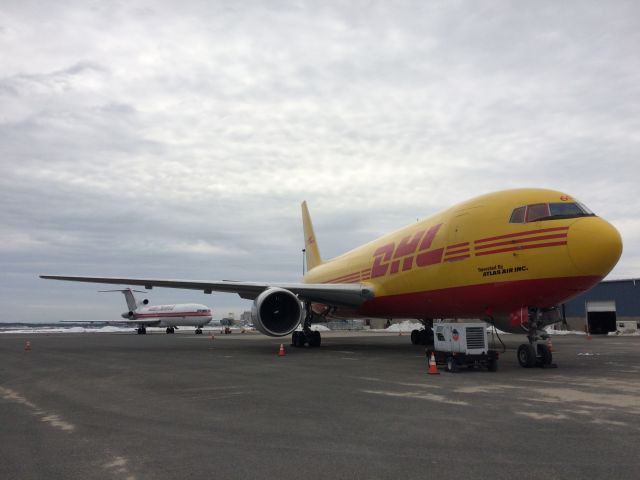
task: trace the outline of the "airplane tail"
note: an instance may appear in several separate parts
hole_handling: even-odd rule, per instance
[[[124,294],[128,309],[130,312],[134,312],[141,304],[145,304],[149,301],[145,300],[141,301],[143,302],[138,303],[134,295],[134,292],[141,293],[148,293],[143,291],[138,291],[129,288],[125,289],[121,289],[100,291],[101,293],[108,292],[120,292]]]
[[[307,271],[311,270],[322,263],[322,260],[319,251],[313,227],[307,206],[306,201],[302,202],[302,210],[303,228],[305,240],[305,254],[307,267]]]

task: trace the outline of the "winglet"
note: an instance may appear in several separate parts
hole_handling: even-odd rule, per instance
[[[302,202],[302,212],[305,249],[306,262],[308,271],[314,268],[322,263],[313,227],[307,206],[306,201]]]

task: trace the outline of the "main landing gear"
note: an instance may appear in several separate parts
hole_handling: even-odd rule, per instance
[[[416,329],[411,331],[411,343],[414,345],[433,345],[433,332],[432,328],[433,324],[433,319],[428,319],[419,321],[424,325],[425,328],[421,330]]]
[[[174,334],[175,332],[175,328],[173,327],[167,327],[166,329],[166,333],[169,334]]]
[[[305,318],[302,327],[302,331],[294,331],[292,334],[292,341],[291,346],[300,348],[303,347],[307,344],[311,347],[319,347],[321,344],[321,336],[320,332],[311,330],[311,321],[313,317],[313,313],[310,302],[305,302]]]
[[[137,328],[137,334],[146,334],[146,328],[143,326]]]
[[[196,334],[198,335],[203,333],[202,329],[199,327],[197,327],[195,331],[195,335]]]
[[[527,368],[538,367],[555,368],[558,366],[553,363],[552,354],[548,346],[544,343],[539,343],[538,340],[545,340],[550,337],[546,332],[542,331],[538,336],[538,334],[546,322],[542,318],[550,312],[544,312],[537,308],[530,308],[528,322],[523,325],[527,331],[528,344],[522,344],[518,347],[517,356],[520,366]]]

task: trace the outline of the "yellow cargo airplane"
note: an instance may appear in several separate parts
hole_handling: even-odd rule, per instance
[[[258,330],[269,336],[283,336],[293,333],[292,344],[296,346],[320,346],[320,333],[309,328],[313,322],[332,317],[418,318],[425,326],[425,330],[412,332],[412,343],[426,343],[432,339],[431,322],[438,318],[482,318],[504,331],[527,334],[529,342],[518,348],[518,360],[523,367],[551,364],[551,353],[540,339],[545,337],[542,327],[560,320],[557,305],[591,288],[610,272],[622,253],[622,238],[613,226],[565,193],[543,189],[515,189],[485,195],[472,199],[364,245],[329,261],[322,261],[306,203],[302,204],[307,270],[301,283],[274,283],[90,277],[41,275],[42,278],[73,281],[177,288],[238,293],[242,298],[253,299],[253,320]],[[302,331],[294,331],[302,323]]]

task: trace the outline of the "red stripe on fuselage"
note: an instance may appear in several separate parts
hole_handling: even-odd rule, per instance
[[[468,254],[465,255],[449,257],[448,257],[443,260],[446,262],[450,262],[463,260],[467,258],[470,258],[470,255]]]
[[[569,229],[568,225],[567,227],[558,227],[543,229],[534,230],[518,233],[509,234],[485,238],[473,241],[475,244],[493,241],[508,238],[520,237],[525,236],[555,231],[565,231]]]
[[[136,319],[141,318],[168,318],[183,317],[187,316],[192,317],[206,317],[212,315],[207,313],[193,312],[177,312],[167,313],[159,312],[157,313],[146,313],[134,314]]]
[[[555,242],[542,244],[528,245],[521,245],[495,250],[479,252],[476,252],[475,256],[481,256],[494,254],[498,253],[509,252],[519,250],[542,248],[557,246],[562,246],[568,243],[564,241],[562,242]]]
[[[548,235],[529,237],[531,238],[522,238],[514,239],[507,241],[493,243],[482,245],[476,245],[476,250],[491,248],[506,245],[511,245],[520,243],[533,242],[537,241],[554,239],[563,238],[567,238],[567,233],[563,233],[561,234]]]
[[[447,250],[447,253],[446,251],[445,256],[455,255],[467,253],[471,250],[468,248],[464,248],[466,249],[454,250],[456,251]]]
[[[357,273],[353,273],[346,275],[341,276],[327,281],[326,283],[339,283],[344,282],[349,280],[358,279],[360,276],[360,272],[355,272]]]

